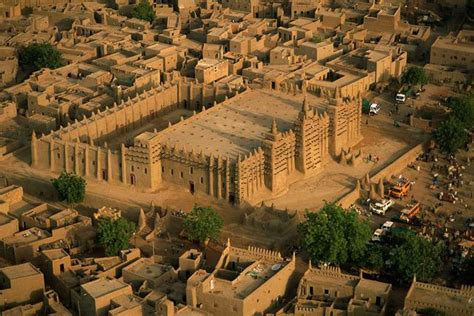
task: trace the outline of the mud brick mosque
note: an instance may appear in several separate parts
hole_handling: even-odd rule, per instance
[[[192,193],[199,192],[234,203],[252,200],[261,193],[278,194],[285,191],[297,174],[313,175],[323,168],[329,159],[337,159],[343,151],[349,149],[361,140],[361,113],[360,98],[342,98],[337,92],[334,98],[320,98],[306,92],[294,93],[263,89],[252,89],[246,85],[239,90],[231,88],[220,92],[215,86],[180,80],[176,83],[152,89],[67,126],[46,135],[32,137],[32,166],[39,169],[48,169],[55,174],[62,171],[73,172],[88,179],[118,183],[152,191],[157,189],[164,183],[173,183]],[[108,146],[106,142],[116,143],[120,136],[135,129],[156,118],[180,109],[193,110],[193,115],[163,129],[142,132],[135,136],[132,144],[121,143],[117,146]],[[304,84],[301,91],[307,91]]]

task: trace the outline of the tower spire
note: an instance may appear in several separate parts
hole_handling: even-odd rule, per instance
[[[308,103],[307,98],[306,90],[304,90],[303,108],[302,109],[305,113],[309,111],[310,111],[310,107]]]
[[[275,135],[279,132],[278,131],[275,119],[274,118],[272,122],[271,132],[274,136]]]

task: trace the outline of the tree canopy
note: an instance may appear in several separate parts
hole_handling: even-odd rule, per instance
[[[448,106],[452,109],[452,114],[467,130],[474,127],[474,96],[461,96],[457,97],[450,98],[448,102]]]
[[[28,46],[22,48],[19,52],[19,60],[20,64],[23,69],[34,71],[44,68],[48,68],[53,69],[63,66],[63,62],[61,57],[61,53],[49,43],[33,43]]]
[[[136,226],[134,222],[129,221],[121,217],[115,220],[109,218],[101,220],[98,225],[97,234],[97,239],[99,244],[104,247],[106,255],[111,256],[118,255],[121,250],[129,249],[129,245],[130,239],[135,231],[136,230]]]
[[[413,85],[422,85],[422,86],[428,83],[429,79],[428,75],[424,69],[419,67],[409,67],[403,74],[401,79],[402,83]]]
[[[416,273],[417,280],[430,281],[439,272],[442,265],[441,257],[444,252],[444,245],[440,242],[435,244],[423,237],[408,233],[402,233],[394,236],[389,240],[390,252],[387,270],[390,270],[393,276],[402,281],[409,282]]]
[[[222,218],[210,207],[202,207],[196,205],[190,213],[185,217],[183,225],[184,225],[184,230],[187,236],[191,240],[198,241],[202,243],[209,239],[217,239],[219,235],[224,223]]]
[[[474,0],[468,0],[466,4],[466,8],[467,14],[470,19],[474,19]]]
[[[153,23],[156,17],[155,12],[153,8],[147,0],[141,0],[132,10],[132,17],[143,20]]]
[[[311,40],[311,42],[316,43],[318,43],[323,42],[324,38],[321,36],[316,34],[315,36],[314,34]]]
[[[363,257],[366,251],[367,243],[371,236],[370,227],[366,221],[362,221],[354,211],[346,211],[341,207],[333,203],[326,203],[324,207],[318,212],[306,212],[306,221],[302,223],[298,226],[298,231],[302,245],[305,250],[313,260],[334,263],[340,265],[350,262],[359,262]]]
[[[468,135],[464,128],[462,123],[454,116],[450,116],[445,121],[441,122],[440,126],[435,130],[433,135],[435,140],[439,146],[442,151],[449,153],[455,153],[466,143]]]
[[[59,200],[65,201],[69,204],[78,203],[82,202],[84,200],[85,196],[86,181],[81,177],[77,175],[63,171],[58,178],[50,180],[58,193]]]

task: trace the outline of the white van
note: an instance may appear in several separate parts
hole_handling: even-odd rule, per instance
[[[381,227],[383,231],[387,232],[391,230],[394,224],[394,222],[392,221],[387,221],[381,226],[383,227]]]
[[[370,106],[369,115],[374,115],[378,114],[378,113],[380,110],[380,106],[378,104],[374,103],[373,102]]]
[[[369,210],[376,214],[380,215],[385,216],[386,211],[395,203],[390,199],[382,199],[384,200],[373,203],[370,203],[369,208]]]
[[[406,95],[401,93],[397,93],[395,99],[396,102],[399,103],[404,103],[406,100]]]
[[[371,240],[374,242],[380,242],[382,238],[382,237],[384,234],[384,230],[379,228],[380,229],[376,229],[375,232],[374,232]]]

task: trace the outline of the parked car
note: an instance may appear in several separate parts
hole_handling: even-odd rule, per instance
[[[377,115],[381,108],[378,104],[374,103],[373,102],[370,106],[369,115]]]
[[[393,227],[394,223],[393,221],[386,221],[382,226],[381,228],[386,232],[387,232],[391,231],[392,227]]]
[[[380,228],[378,229],[376,229],[375,232],[374,232],[371,240],[374,242],[378,242],[382,241],[382,237],[384,234],[384,230]]]
[[[385,215],[386,211],[395,203],[390,199],[383,199],[383,200],[378,202],[372,203],[369,206],[370,211],[371,211],[376,214],[381,215]]]
[[[406,99],[406,95],[401,93],[397,93],[395,97],[396,104],[397,103],[405,103]]]

